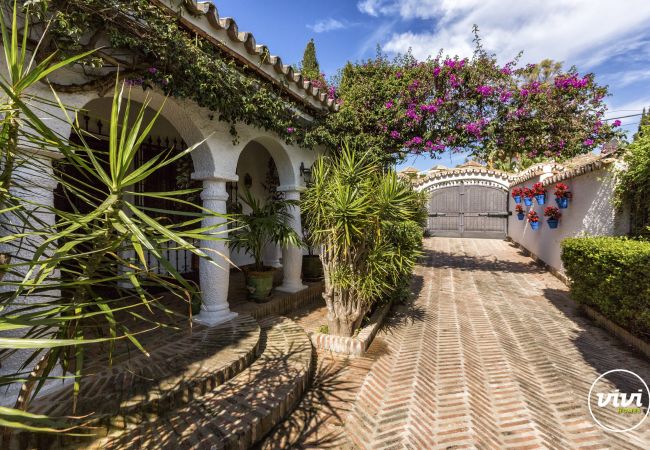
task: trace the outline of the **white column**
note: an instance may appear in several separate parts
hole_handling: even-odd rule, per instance
[[[270,244],[265,248],[264,257],[264,265],[267,266],[278,268],[282,267],[280,260],[282,254],[281,249],[277,244]]]
[[[212,261],[201,259],[199,268],[200,276],[200,287],[202,295],[202,302],[200,314],[193,319],[202,325],[214,326],[232,319],[238,315],[229,310],[228,295],[230,268],[229,259],[229,249],[227,243],[227,227],[223,218],[218,216],[212,216],[204,219],[202,223],[204,227],[212,226],[216,224],[223,223],[221,227],[215,229],[212,233],[217,233],[221,240],[203,240],[200,247],[211,257]],[[221,214],[226,214],[226,202],[228,197],[226,186],[226,181],[237,181],[236,175],[226,177],[214,175],[207,177],[203,174],[194,174],[193,178],[203,180],[203,190],[201,194],[204,207]]]
[[[302,247],[290,246],[282,249],[282,262],[284,274],[283,284],[277,288],[277,290],[292,293],[300,291],[308,287],[303,285],[301,277],[302,261]],[[285,193],[285,200],[300,200],[300,192],[304,191],[306,187],[300,186],[280,186],[277,190]],[[302,230],[300,212],[300,206],[295,206],[290,208],[291,216],[291,226],[298,234],[302,239]]]

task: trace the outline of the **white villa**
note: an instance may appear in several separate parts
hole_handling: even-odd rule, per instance
[[[273,133],[242,123],[237,123],[237,139],[234,143],[229,124],[218,120],[218,113],[198,106],[194,101],[166,98],[161,91],[136,88],[131,89],[131,100],[142,103],[149,97],[151,114],[165,104],[143,152],[162,151],[172,146],[180,148],[206,140],[192,155],[191,178],[203,184],[201,196],[204,207],[225,214],[237,200],[237,194],[245,185],[255,196],[266,197],[271,188],[283,193],[286,199],[298,199],[305,188],[302,169],[311,167],[320,151],[287,144],[283,139]],[[266,46],[257,44],[252,33],[239,31],[234,19],[219,17],[216,7],[211,3],[178,2],[163,0],[155,2],[172,15],[179,15],[179,22],[191,32],[202,36],[226,56],[234,59],[257,78],[278,88],[291,106],[306,121],[335,109],[334,101],[287,65],[277,56],[270,55]],[[235,317],[228,307],[229,271],[200,260],[199,275],[203,303],[196,321],[208,325],[217,325]],[[98,137],[97,144],[101,146],[102,139],[107,133],[111,107],[110,88],[71,93],[58,92],[62,103],[74,110],[82,110],[82,123],[86,129]],[[286,292],[296,292],[305,288],[301,281],[302,248],[267,248],[265,264],[283,268],[283,283],[276,289]],[[39,177],[38,190],[32,193],[47,204],[55,204],[57,185],[53,179],[43,179],[43,165],[52,170],[52,163],[59,156],[54,152],[40,151],[33,155],[38,161],[38,169],[25,165],[20,168],[26,177]],[[205,241],[200,247],[216,250],[220,256],[216,258],[220,266],[229,267],[228,258],[237,266],[250,262],[243,254],[230,255],[226,242]],[[72,85],[84,83],[87,79],[81,68],[73,67],[56,72],[49,80],[58,85]],[[181,273],[195,270],[190,253],[179,251],[166,255]],[[170,173],[168,179],[158,178],[155,185],[144,188],[159,191],[175,183],[175,173]],[[51,125],[60,135],[69,136],[72,132],[64,120]],[[293,227],[301,234],[300,209],[293,208]],[[42,84],[36,95],[52,98],[49,86]],[[110,46],[101,50],[100,54],[111,54]],[[100,40],[96,46],[108,45]]]

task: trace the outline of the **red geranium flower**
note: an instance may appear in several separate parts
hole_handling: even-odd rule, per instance
[[[532,190],[535,196],[536,195],[545,195],[546,191],[547,191],[543,186],[541,182],[539,182],[534,184]]]
[[[530,211],[527,216],[529,222],[534,223],[532,222],[537,222],[539,221],[539,217],[537,213],[533,210],[534,211]]]
[[[551,206],[549,206],[544,209],[544,215],[550,219],[559,219],[562,215],[560,211],[557,207]]]

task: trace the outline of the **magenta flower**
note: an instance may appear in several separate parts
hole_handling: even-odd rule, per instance
[[[393,101],[389,101],[385,103],[385,108],[388,109],[392,108],[394,105]]]
[[[594,144],[594,140],[592,139],[587,139],[583,141],[583,145],[586,146],[592,146]]]
[[[433,69],[433,73],[435,77],[438,77],[441,71],[441,68],[438,66],[437,66]]]
[[[396,139],[400,138],[400,134],[397,130],[393,130],[392,132],[391,130],[390,136],[391,138]]]
[[[487,97],[491,95],[493,91],[493,88],[489,86],[483,85],[476,87],[476,91],[484,97]]]
[[[613,127],[620,127],[621,125],[621,121],[619,120],[615,120],[612,124]]]
[[[154,67],[150,67],[149,69],[148,67],[148,72],[153,75],[157,74],[158,73],[158,69]]]
[[[295,128],[292,127],[288,127],[287,129],[287,133],[291,134],[295,132]]]

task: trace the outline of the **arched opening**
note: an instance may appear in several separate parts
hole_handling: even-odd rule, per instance
[[[247,189],[255,198],[265,201],[271,201],[276,198],[281,198],[284,193],[277,191],[281,184],[280,171],[277,162],[265,146],[256,141],[251,141],[244,148],[240,154],[237,164],[236,172],[239,181],[227,183],[228,201],[228,212],[235,213],[249,213],[249,208],[241,202],[240,195]],[[280,267],[281,249],[276,246],[269,246],[265,251],[265,265]],[[252,258],[241,251],[236,251],[231,254],[231,261],[240,268],[253,262]]]
[[[109,146],[109,133],[112,98],[99,98],[91,101],[84,107],[79,117],[80,126],[85,133],[84,138],[90,148],[95,151],[94,155],[104,166],[108,167],[107,157]],[[188,155],[171,164],[167,165],[133,187],[133,192],[166,192],[201,187],[200,181],[192,180],[193,166],[192,156]],[[148,136],[140,147],[134,163],[135,168],[141,166],[156,155],[185,150],[188,145],[172,123],[160,114]],[[134,196],[132,200],[135,204],[149,211],[172,211],[171,215],[159,213],[156,218],[163,223],[180,223],[184,216],[172,212],[182,213],[185,209],[179,203],[159,198]],[[189,250],[167,248],[164,252],[164,256],[178,272],[198,283],[198,260]],[[54,206],[59,210],[88,212],[92,207],[82,199],[59,184],[54,192]],[[73,167],[60,163],[55,165],[55,171],[68,182],[82,188],[84,183],[92,183]],[[167,272],[149,251],[144,251],[149,269],[163,275]],[[131,99],[130,105],[131,111],[129,121],[132,123],[137,112],[143,104]],[[156,111],[149,107],[145,111],[143,124],[147,124],[155,117]],[[187,194],[184,199],[195,204],[201,204],[199,192]],[[80,137],[74,131],[70,137],[72,142],[80,143]]]

